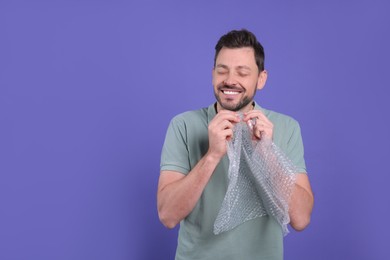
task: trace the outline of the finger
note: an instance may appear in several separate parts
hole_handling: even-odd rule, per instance
[[[240,121],[240,117],[239,117],[238,113],[231,111],[226,110],[222,110],[216,115],[215,120],[218,121],[228,120],[232,122],[238,122]]]
[[[266,130],[266,131],[271,133],[270,135],[272,136],[273,127],[274,127],[272,122],[268,120],[264,120],[263,118],[256,118],[256,117],[249,120],[248,119],[247,123],[252,130],[255,128],[261,128]],[[251,126],[252,124],[252,128]]]
[[[265,126],[256,125],[253,130],[253,134],[256,138],[261,139],[265,137],[271,138],[272,140],[272,131],[273,131],[271,127]]]
[[[264,115],[260,113],[251,113],[253,114],[249,114],[244,117],[243,121],[247,121],[252,120],[257,122],[260,121],[267,123],[270,123],[269,119]]]
[[[259,127],[272,128],[273,126],[272,122],[269,121],[257,120],[256,126],[257,124]]]
[[[217,139],[225,140],[226,138],[226,134],[232,133],[234,126],[234,124],[227,120],[224,120],[218,124],[214,123],[209,125],[209,133],[213,136],[217,137]],[[226,132],[225,130],[230,130],[230,132],[228,131]]]
[[[225,120],[219,124],[219,128],[222,130],[229,129],[233,129],[234,126],[233,123],[229,122],[231,121]]]
[[[269,119],[265,116],[263,112],[259,110],[253,110],[249,112],[248,112],[244,115],[244,119],[242,120],[247,121],[251,119],[256,118],[257,118],[267,123],[271,123]]]
[[[216,117],[211,121],[209,126],[213,128],[223,129],[228,128],[229,128],[233,127],[233,123],[235,123],[232,118],[228,115],[226,115],[224,116]]]
[[[273,126],[271,122],[265,122],[262,120],[258,118],[252,118],[252,119],[247,121],[247,123],[249,127],[249,128],[253,130],[254,127],[261,127],[272,128]]]
[[[253,135],[258,139],[262,139],[262,136],[263,138],[265,134],[265,130],[264,127],[255,127],[253,131]]]
[[[231,129],[226,129],[221,132],[221,136],[223,136],[223,139],[228,140],[228,141],[233,138],[233,130]]]

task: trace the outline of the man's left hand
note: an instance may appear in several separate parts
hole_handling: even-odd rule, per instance
[[[265,116],[263,112],[257,109],[254,109],[244,114],[244,117],[243,121],[247,123],[252,130],[253,128],[253,133],[254,137],[260,140],[260,139],[265,138],[269,138],[271,141],[273,137],[273,123]]]

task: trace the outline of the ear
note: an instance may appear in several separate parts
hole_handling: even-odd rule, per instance
[[[268,71],[264,70],[261,72],[260,73],[258,77],[257,88],[259,90],[263,89],[263,87],[264,87],[267,80],[267,72]]]

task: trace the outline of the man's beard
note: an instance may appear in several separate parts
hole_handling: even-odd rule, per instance
[[[250,104],[253,100],[256,93],[256,89],[251,97],[247,96],[246,96],[236,104],[230,104],[227,102],[223,103],[220,98],[218,94],[220,88],[218,88],[217,91],[214,91],[214,94],[218,102],[222,108],[228,110],[236,112],[240,110]],[[225,87],[230,87],[228,86],[222,86]]]

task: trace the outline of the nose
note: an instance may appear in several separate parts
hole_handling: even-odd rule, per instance
[[[237,82],[233,74],[231,73],[227,74],[227,75],[224,81],[222,82],[226,85],[232,86],[236,86],[237,84]]]

